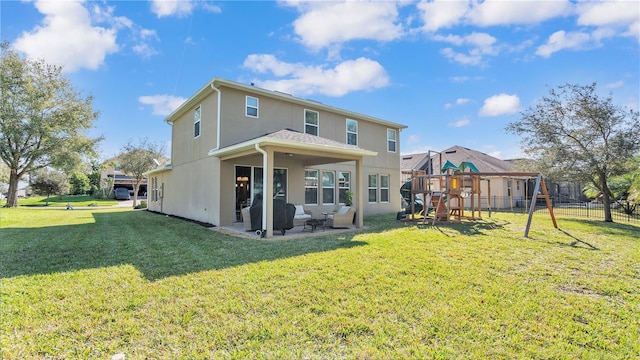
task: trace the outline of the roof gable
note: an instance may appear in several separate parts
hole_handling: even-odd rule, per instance
[[[431,152],[431,157],[434,171],[438,172],[447,161],[457,166],[465,162],[471,162],[479,172],[509,172],[513,171],[513,165],[511,161],[502,160],[484,153],[471,149],[460,146],[453,146],[439,153],[435,151]],[[401,169],[406,170],[427,170],[429,153],[415,153],[401,156]],[[442,157],[442,164],[439,162]]]

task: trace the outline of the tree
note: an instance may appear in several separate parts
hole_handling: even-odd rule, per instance
[[[151,143],[146,139],[141,139],[137,145],[130,141],[123,149],[122,152],[118,157],[121,171],[134,178],[134,191],[133,206],[137,206],[137,196],[139,188],[145,177],[144,173],[149,171],[158,165],[156,162],[160,163],[165,161],[164,150],[161,146]]]
[[[4,162],[0,162],[0,193],[3,193],[7,190],[9,181],[9,176],[10,172],[9,169]],[[1,195],[0,198],[2,198]]]
[[[57,171],[50,171],[46,169],[39,169],[31,178],[31,183],[30,185],[36,194],[47,196],[46,205],[48,206],[50,195],[62,195],[68,193],[69,185],[67,177],[64,173]]]
[[[88,175],[89,182],[90,186],[89,190],[91,195],[96,195],[100,192],[101,188],[101,173],[102,167],[97,160],[90,163],[91,171]]]
[[[86,136],[86,132],[93,126],[93,122],[99,115],[92,108],[92,96],[84,97],[74,90],[69,80],[63,76],[61,67],[46,64],[43,60],[33,60],[22,57],[12,49],[8,43],[1,43],[0,82],[1,99],[0,104],[0,159],[9,167],[9,192],[6,207],[14,207],[18,205],[17,192],[19,181],[27,174],[46,167],[61,169],[70,172],[83,162],[83,157],[95,157],[95,147],[102,138],[93,139]]]
[[[640,156],[637,156],[635,159],[637,166],[634,171],[630,175],[631,179],[631,186],[630,186],[627,199],[631,202],[638,204],[640,204]]]
[[[70,188],[71,186],[70,193],[72,195],[84,195],[88,193],[91,188],[89,177],[85,174],[81,172],[76,171],[71,174],[69,178]]]
[[[623,174],[629,171],[629,160],[640,150],[640,124],[638,112],[615,105],[611,97],[601,98],[596,94],[596,83],[589,85],[566,84],[552,90],[535,105],[524,111],[520,120],[509,124],[506,129],[510,133],[523,135],[522,146],[525,153],[533,158],[546,176],[559,180],[565,180],[589,182],[601,193],[604,206],[604,221],[611,222],[611,203],[612,193],[609,187],[609,177]]]

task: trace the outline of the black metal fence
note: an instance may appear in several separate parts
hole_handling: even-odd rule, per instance
[[[560,216],[584,218],[598,220],[604,220],[604,204],[597,202],[587,202],[557,197],[551,197],[554,215]],[[503,212],[528,213],[531,202],[531,199],[515,199],[508,197],[497,197],[491,196],[490,203],[486,197],[481,199],[483,212],[489,210],[493,212]],[[629,213],[625,212],[625,206],[630,210],[626,204],[619,202],[614,202],[611,207],[612,219],[615,222],[625,222],[640,223],[640,204],[636,204],[635,210]],[[540,212],[543,213],[548,212],[545,199],[538,199],[536,203],[536,213]]]

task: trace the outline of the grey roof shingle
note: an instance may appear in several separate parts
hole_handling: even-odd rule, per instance
[[[284,129],[261,136],[262,137],[284,140],[306,144],[351,150],[361,150],[358,146],[351,145],[309,134],[304,133],[290,129]]]
[[[442,164],[440,164],[440,157],[438,153],[432,153],[433,166],[435,173],[439,173],[440,168],[447,160],[457,166],[465,161],[473,163],[477,167],[480,172],[509,172],[513,171],[513,166],[512,162],[499,159],[481,152],[460,146],[453,146],[441,152],[442,156]],[[419,154],[405,155],[401,164],[402,170],[421,169],[426,164],[428,153],[421,153]],[[407,161],[403,160],[406,156]]]

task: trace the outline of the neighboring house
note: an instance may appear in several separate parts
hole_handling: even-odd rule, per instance
[[[24,197],[31,196],[31,188],[27,186],[28,187],[24,187],[17,190],[17,197]]]
[[[132,195],[133,193],[135,182],[135,177],[130,176],[121,171],[119,162],[117,157],[104,161],[101,172],[101,180],[109,179],[109,181],[114,181],[113,189],[120,188],[127,188]],[[145,177],[139,187],[138,196],[145,196],[147,193],[147,178]]]
[[[459,165],[463,162],[472,162],[481,173],[494,173],[502,175],[490,176],[482,176],[485,180],[481,182],[482,206],[488,207],[487,197],[491,195],[491,208],[498,208],[522,207],[526,205],[525,199],[531,199],[535,185],[535,179],[523,177],[504,175],[506,173],[514,173],[518,171],[514,169],[513,160],[502,160],[478,151],[459,146],[454,146],[441,152],[422,153],[405,155],[401,156],[402,182],[408,181],[412,170],[418,170],[423,171],[427,174],[440,174],[440,170],[443,164],[449,161],[455,165]],[[554,182],[545,179],[549,193],[554,201],[564,201],[577,200],[582,197],[582,185],[578,183]]]
[[[505,173],[514,172],[513,166],[510,161],[502,160],[478,151],[459,146],[454,146],[441,152],[436,152],[402,155],[402,181],[408,181],[412,170],[418,170],[423,171],[427,174],[441,174],[441,167],[448,161],[457,166],[464,162],[472,162],[481,173]],[[487,197],[491,196],[491,208],[506,208],[514,206],[524,206],[524,200],[529,186],[533,189],[534,182],[527,183],[528,178],[500,175],[498,176],[486,176],[480,185],[482,202],[482,207],[489,207]]]
[[[319,219],[324,211],[330,213],[343,204],[345,190],[354,191],[353,205],[356,209],[356,226],[362,226],[363,215],[396,212],[400,207],[400,150],[399,133],[406,126],[280,93],[221,79],[215,77],[164,120],[172,126],[171,164],[147,173],[150,183],[148,210],[184,217],[220,226],[228,226],[240,220],[240,209],[250,204],[257,194],[267,193],[263,214],[267,237],[273,236],[273,198],[282,199],[290,203],[301,204]]]

